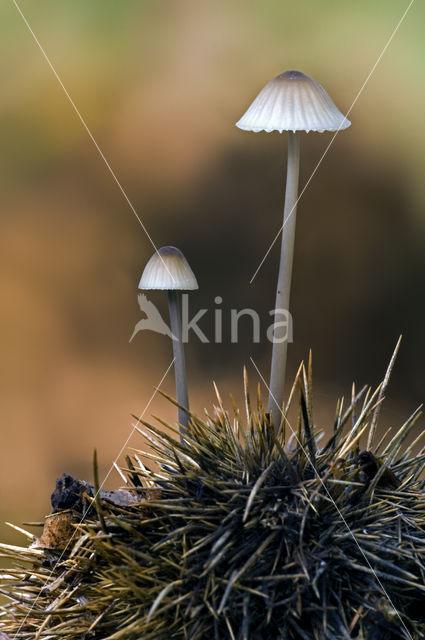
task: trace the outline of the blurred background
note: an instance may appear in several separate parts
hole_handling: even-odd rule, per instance
[[[314,1],[264,0],[205,1],[107,0],[18,0],[20,7],[156,245],[176,245],[183,251],[197,276],[201,288],[190,296],[191,311],[215,308],[214,297],[223,298],[223,343],[203,344],[192,334],[187,353],[192,408],[199,412],[214,403],[212,380],[216,381],[226,402],[230,393],[241,400],[243,365],[247,366],[252,389],[259,380],[250,356],[268,380],[271,348],[265,334],[274,300],[280,242],[276,243],[253,282],[249,282],[281,225],[287,148],[285,135],[243,132],[233,126],[265,83],[284,70],[299,69],[319,80],[343,112],[349,109],[409,3],[405,0]],[[11,0],[0,6],[0,112],[1,152],[0,156],[1,418],[0,521],[41,520],[50,510],[50,494],[63,471],[91,482],[93,448],[98,450],[102,480],[133,430],[131,414],[175,420],[174,408],[157,395],[145,409],[171,361],[171,345],[166,337],[142,331],[129,343],[136,322],[142,317],[137,301],[137,283],[153,248]],[[400,333],[404,336],[381,425],[397,427],[424,397],[425,163],[424,3],[415,2],[351,112],[352,127],[338,135],[299,203],[292,301],[295,340],[289,351],[288,381],[312,347],[314,360],[316,420],[319,427],[330,425],[338,396],[350,396],[352,382],[378,384]],[[301,187],[306,183],[333,135],[311,133],[302,136]],[[256,308],[262,319],[264,334],[260,344],[253,344],[250,323],[241,319],[239,344],[230,343],[230,309]],[[212,341],[212,312],[198,324]],[[151,298],[167,318],[165,296],[151,294]],[[160,388],[174,396],[172,370]],[[114,470],[105,481],[108,488],[122,485]],[[135,433],[127,445],[143,449],[143,438]],[[1,540],[13,540],[13,534],[1,524]]]

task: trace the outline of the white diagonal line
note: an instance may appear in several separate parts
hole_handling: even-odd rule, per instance
[[[121,455],[126,448],[136,429],[136,424],[134,424],[130,433],[126,440],[122,446],[119,452],[99,487],[99,491],[103,487],[105,483]],[[137,420],[138,422],[142,419],[149,407],[162,384],[168,374],[174,363],[175,359],[173,358],[162,377],[158,385],[155,389],[142,412]]]
[[[254,280],[284,228],[298,204],[303,195],[320,166],[341,129],[344,119],[340,126],[334,134],[311,174],[284,222],[277,233],[252,277],[250,283],[251,285]],[[410,0],[409,4],[390,36],[375,63],[372,67],[346,114],[345,119],[349,115],[360,97],[373,74],[396,34],[407,15],[415,0]]]
[[[11,0],[16,8],[51,70],[71,105],[74,111],[98,152],[104,162],[112,177],[133,213],[156,252],[159,252],[152,238],[133,205],[121,184],[119,180],[92,133],[73,100],[48,56],[16,1],[17,0]],[[166,270],[174,282],[174,278],[170,272],[160,253],[159,256]]]
[[[52,575],[57,566],[60,562],[73,539],[75,534],[74,532],[49,573],[27,613],[24,619],[21,623],[12,640],[16,640],[22,628],[35,606],[40,596],[43,589]],[[78,524],[81,524],[84,520],[89,510],[92,506],[110,474],[117,464],[117,462],[122,453],[127,446],[136,429],[136,424],[134,424],[130,433],[113,462],[110,468],[99,487],[99,488],[91,500],[89,505],[83,514]],[[174,357],[173,359],[163,375],[158,385],[155,389],[144,408],[138,419],[140,421],[148,409],[156,394],[169,372],[174,363]]]
[[[279,408],[282,416],[289,427],[299,446],[303,452],[329,499],[334,506],[340,518],[361,554],[368,567],[372,572],[378,584],[394,610],[409,638],[413,640],[402,618],[377,574],[367,557],[356,537],[347,522],[338,506],[332,497],[328,489],[312,461],[304,446],[300,441],[295,430],[292,427],[287,418],[284,416],[281,408]],[[277,403],[272,394],[270,389],[252,357],[250,357],[251,362],[274,401],[277,406]]]

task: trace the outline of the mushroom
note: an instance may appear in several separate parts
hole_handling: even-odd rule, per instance
[[[276,296],[275,313],[281,310],[288,311],[289,305],[298,193],[300,144],[298,131],[338,131],[349,127],[351,123],[338,109],[323,87],[313,79],[301,72],[292,70],[284,72],[273,79],[262,89],[243,116],[236,124],[240,129],[257,132],[288,131],[288,154],[286,188],[283,220],[281,254]],[[278,425],[276,418],[282,411],[287,353],[287,340],[278,340],[275,333],[273,344],[268,409],[275,417],[275,429]]]
[[[189,420],[189,405],[184,350],[182,339],[181,317],[178,291],[199,289],[196,278],[181,250],[171,246],[165,246],[156,251],[146,265],[139,283],[139,289],[146,290],[167,290],[171,331],[172,335],[177,401],[179,405],[178,412],[178,419],[181,434],[187,433]]]

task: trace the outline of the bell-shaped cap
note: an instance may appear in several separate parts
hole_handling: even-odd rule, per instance
[[[186,259],[180,250],[171,246],[165,246],[155,252],[146,265],[140,280],[138,288],[144,290],[194,290],[199,288],[196,278]]]
[[[324,88],[313,79],[299,71],[288,71],[279,75],[272,80],[262,89],[243,116],[235,125],[241,129],[258,132],[263,130],[269,132],[276,130],[280,132],[301,130],[322,132],[346,129],[351,123],[338,109]]]

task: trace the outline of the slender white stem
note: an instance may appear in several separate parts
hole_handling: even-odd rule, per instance
[[[276,295],[275,312],[275,321],[279,321],[279,310],[289,311],[289,305],[293,258],[296,223],[296,207],[298,191],[300,146],[299,139],[299,132],[288,132],[288,158],[285,200],[283,220],[282,241],[279,272]],[[287,339],[283,340],[276,327],[273,341],[268,411],[273,413],[276,431],[279,425],[283,402],[287,352]]]
[[[170,319],[171,331],[173,335],[173,351],[177,402],[189,411],[189,406],[187,382],[184,352],[182,340],[182,335],[180,311],[180,307],[176,290],[168,290],[168,299]],[[180,425],[181,439],[183,442],[183,434],[187,433],[186,428],[188,427],[189,417],[188,412],[179,407],[178,410],[178,421]]]

